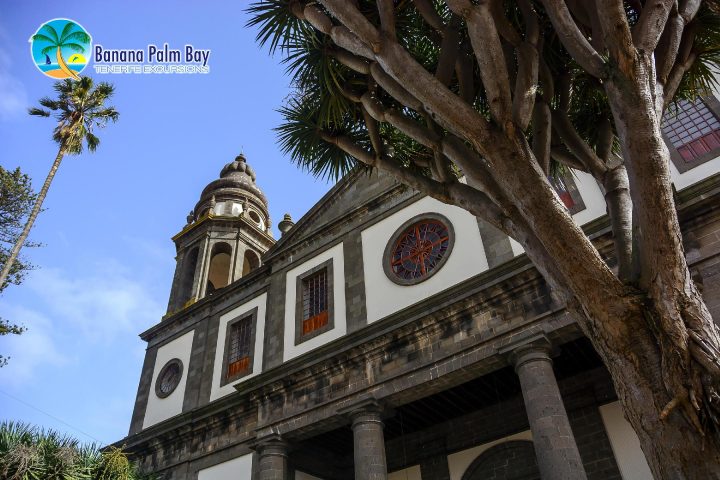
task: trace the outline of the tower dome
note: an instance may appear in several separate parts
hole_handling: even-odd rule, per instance
[[[196,221],[208,213],[215,216],[244,217],[253,223],[262,231],[269,232],[270,228],[268,205],[266,197],[256,183],[256,175],[254,169],[248,164],[244,155],[240,154],[234,160],[223,167],[219,178],[209,183],[202,192],[200,197],[188,220]]]
[[[223,167],[218,178],[210,182],[203,190],[195,207],[187,217],[187,223],[179,233],[173,237],[177,252],[177,264],[168,306],[168,313],[174,313],[215,292],[224,288],[260,267],[262,263],[262,256],[275,242],[270,232],[270,222],[267,199],[256,183],[256,174],[241,153],[234,160]]]

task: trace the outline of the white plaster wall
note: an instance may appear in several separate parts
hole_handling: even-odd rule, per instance
[[[450,480],[460,480],[467,469],[477,457],[490,448],[498,444],[514,440],[527,440],[532,441],[532,435],[529,429],[525,431],[509,436],[449,455],[447,456],[450,475]]]
[[[574,221],[581,226],[606,214],[606,204],[601,190],[596,181],[590,174],[573,170],[572,175],[586,208],[583,210],[573,215]]]
[[[297,357],[333,340],[342,337],[347,332],[346,321],[345,284],[343,245],[340,243],[294,268],[286,273],[285,327],[284,340],[284,361]],[[297,277],[332,258],[333,281],[332,290],[333,298],[334,328],[295,346],[296,284]]]
[[[601,406],[599,410],[609,438],[614,455],[622,476],[623,480],[652,480],[653,477],[640,446],[639,438],[624,417],[619,402],[614,402],[609,404]]]
[[[252,474],[252,454],[245,455],[213,466],[199,471],[198,474],[198,480],[251,480]]]
[[[425,197],[368,228],[361,232],[362,243],[368,323],[376,321],[394,312],[425,299],[489,268],[484,252],[476,218],[461,208],[444,204],[429,197]],[[449,219],[455,231],[455,244],[446,262],[437,273],[425,281],[413,286],[401,286],[388,279],[383,269],[383,256],[387,243],[395,232],[404,222],[422,213],[440,213]]]
[[[181,413],[184,399],[187,378],[194,334],[194,330],[158,348],[143,424],[143,429]],[[166,363],[175,358],[181,359],[183,366],[182,377],[176,389],[168,396],[160,399],[155,393],[155,385],[159,372]]]
[[[698,182],[720,171],[720,157],[716,157],[716,158],[684,172],[685,173],[680,173],[672,161],[670,163],[671,179],[677,190],[681,190],[686,187]]]
[[[388,480],[421,480],[421,470],[419,465],[416,465],[399,471],[393,472],[388,474]]]
[[[216,347],[210,396],[210,401],[213,401],[224,396],[235,392],[234,386],[260,373],[262,369],[263,352],[265,325],[267,294],[264,293],[253,299],[222,315],[219,320],[219,327]],[[253,354],[253,369],[251,373],[235,381],[220,387],[221,382],[227,327],[228,322],[249,313],[257,307],[257,312],[255,336],[255,344]]]

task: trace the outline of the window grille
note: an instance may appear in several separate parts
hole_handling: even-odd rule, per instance
[[[328,324],[328,302],[327,269],[324,268],[302,280],[303,304],[302,331],[303,335],[310,333],[323,327]]]
[[[252,315],[237,322],[231,326],[229,336],[230,334],[228,361],[227,376],[232,377],[249,369],[251,356],[252,320]]]
[[[676,109],[671,109],[666,113],[662,127],[663,132],[685,162],[690,162],[720,147],[720,122],[715,115],[701,99],[697,99],[693,102],[685,100],[679,101]]]

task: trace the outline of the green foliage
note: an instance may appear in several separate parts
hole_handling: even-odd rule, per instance
[[[26,219],[30,212],[37,196],[33,190],[30,177],[17,168],[11,171],[0,166],[0,264],[4,264],[9,254],[9,249],[15,242],[19,236]],[[7,279],[0,286],[0,293],[10,284],[20,284],[27,271],[31,268],[30,264],[21,260],[16,260]],[[35,244],[27,243],[24,246],[35,246]]]
[[[101,449],[95,444],[83,445],[77,439],[49,430],[44,430],[21,423],[3,421],[0,425],[0,478],[7,480],[153,480],[153,476],[142,474],[128,458],[127,453],[115,447]]]
[[[83,31],[72,31],[76,28],[80,28],[73,22],[67,22],[59,36],[57,32],[51,25],[44,25],[40,33],[34,35],[32,40],[41,41],[51,44],[41,50],[41,54],[47,54],[59,48],[67,47],[76,52],[85,53],[85,48],[73,41],[78,41],[86,43],[90,41],[90,37]]]
[[[104,104],[114,93],[114,85],[104,82],[95,85],[91,78],[83,76],[79,81],[68,79],[56,82],[54,88],[58,95],[55,99],[44,97],[39,102],[43,108],[34,107],[29,109],[29,114],[37,116],[48,117],[53,113],[58,122],[53,133],[53,138],[60,146],[64,153],[73,154],[78,154],[82,152],[85,145],[91,153],[96,150],[100,142],[99,138],[93,133],[95,128],[104,128],[109,121],[116,122],[119,115],[113,106],[108,107]]]
[[[293,0],[264,0],[253,3],[247,10],[251,18],[247,25],[258,28],[257,39],[260,45],[268,45],[271,53],[281,52],[296,91],[279,110],[284,121],[277,129],[281,147],[299,166],[317,176],[336,178],[355,166],[355,160],[335,146],[325,145],[322,137],[344,135],[371,151],[369,135],[362,119],[362,110],[358,103],[347,98],[370,92],[387,108],[396,109],[420,122],[425,121],[375,86],[372,78],[349,69],[334,58],[340,49],[326,36],[295,16],[292,9],[303,9],[304,2]],[[600,142],[598,124],[612,118],[607,96],[601,83],[581,69],[564,48],[543,8],[537,8],[542,40],[542,55],[554,81],[554,95],[548,100],[555,110],[561,103],[576,130],[594,149]],[[710,91],[716,81],[713,72],[720,68],[720,1],[704,2],[692,26],[697,35],[692,48],[696,59],[682,81],[674,99],[695,98]],[[439,63],[442,38],[421,16],[410,0],[396,0],[394,4],[395,25],[398,42],[429,72],[435,72]],[[426,148],[412,141],[387,122],[380,126],[383,144],[392,148],[393,157],[406,167],[417,168],[412,159],[420,159],[420,165],[433,156]],[[519,32],[524,31],[523,18],[516,2],[504,2],[504,12],[509,24]],[[376,1],[358,0],[355,4],[370,23],[379,26]],[[492,122],[484,88],[479,88],[474,94],[473,105],[478,112]],[[454,22],[445,2],[433,1],[436,12],[445,23]],[[458,49],[467,48],[468,36],[465,24],[460,21]],[[638,15],[629,1],[626,7],[629,25],[637,23]],[[482,84],[476,61],[472,71],[476,85]],[[447,87],[457,93],[460,81],[454,76]],[[473,57],[472,51],[459,49],[458,54]],[[619,153],[619,145],[616,139],[611,147],[614,152]],[[526,132],[528,140],[532,140],[532,124]],[[538,93],[545,93],[541,78]],[[327,13],[318,2],[315,7]],[[556,174],[558,166],[554,164],[553,170]]]
[[[31,179],[18,168],[11,171],[0,166],[0,264],[4,264],[8,258],[10,249],[19,236],[25,221],[36,199],[36,195],[32,188]],[[7,278],[0,286],[0,293],[10,284],[20,284],[27,272],[33,266],[22,259],[17,259],[13,264]],[[20,335],[25,329],[23,327],[0,318],[0,336],[9,335]],[[0,354],[0,368],[7,364],[8,358]],[[29,242],[25,242],[25,247],[38,245]]]

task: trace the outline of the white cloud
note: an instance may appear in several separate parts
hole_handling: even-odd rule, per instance
[[[10,364],[0,370],[0,374],[3,378],[3,382],[12,386],[24,384],[33,379],[38,367],[45,365],[61,366],[69,363],[70,359],[57,348],[57,333],[54,329],[51,321],[43,315],[35,311],[22,307],[7,306],[3,310],[3,315],[12,322],[28,327],[28,330],[20,335],[10,335],[3,338],[2,345],[2,354],[10,358]]]
[[[80,272],[71,272],[54,268],[46,268],[33,271],[22,285],[14,288],[24,289],[21,299],[3,303],[2,316],[15,323],[23,324],[29,329],[19,336],[11,335],[3,338],[0,348],[0,353],[11,357],[10,364],[0,370],[0,377],[4,377],[17,386],[33,379],[34,373],[46,367],[53,367],[91,360],[84,350],[89,347],[109,346],[136,339],[136,335],[159,321],[163,312],[162,306],[152,291],[119,262],[108,260],[77,267]],[[134,347],[125,353],[134,357],[138,357],[138,351]]]
[[[131,271],[118,262],[112,259],[84,266],[82,276],[54,268],[40,269],[31,273],[30,277],[23,286],[36,292],[47,311],[51,312],[55,321],[77,329],[84,337],[101,341],[111,341],[115,335],[122,333],[135,333],[156,323],[162,315],[162,307],[149,288],[132,275]]]

